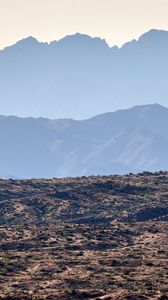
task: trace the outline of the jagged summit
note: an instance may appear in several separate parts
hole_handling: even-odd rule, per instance
[[[5,48],[6,49],[16,46],[37,46],[37,44],[49,46],[53,45],[55,46],[59,44],[61,44],[67,46],[74,43],[77,44],[81,44],[81,46],[87,43],[89,43],[96,46],[100,45],[106,47],[106,48],[110,48],[106,40],[99,37],[92,37],[89,35],[78,32],[77,33],[69,35],[66,36],[58,40],[54,40],[49,43],[45,42],[39,42],[37,38],[30,36],[24,38],[15,43],[15,44]],[[123,44],[124,45],[120,48],[124,48],[128,46],[132,46],[138,43],[144,42],[145,41],[150,42],[153,40],[155,43],[155,39],[159,39],[161,41],[165,41],[165,39],[168,40],[168,31],[164,30],[154,29],[152,29],[147,32],[141,35],[138,39],[134,39]],[[119,47],[118,46],[114,46],[110,49],[120,49]]]
[[[39,42],[36,37],[30,36],[26,37],[20,40],[13,45],[9,46],[11,47],[22,44],[23,45],[33,45],[37,44],[37,43],[42,45],[44,44],[50,46],[48,45],[55,45],[58,43],[68,43],[72,42],[79,43],[81,42],[84,43],[88,42],[104,44],[104,46],[109,47],[105,39],[103,39],[99,37],[92,37],[89,35],[78,32],[76,32],[76,33],[68,35],[58,40],[54,40],[49,43],[45,42]],[[152,29],[142,34],[138,39],[134,39],[123,44],[122,48],[126,46],[127,45],[139,42],[146,40],[150,41],[154,39],[158,38],[161,40],[168,39],[168,31],[166,30]],[[114,48],[118,48],[119,49],[117,46],[113,46],[112,49]]]
[[[74,39],[74,40],[78,39],[76,40],[97,40],[104,41],[104,39],[102,39],[99,37],[92,37],[89,35],[78,32],[77,32],[74,34],[68,35],[57,41],[60,42],[64,40],[70,40]]]
[[[15,54],[16,52],[17,51],[21,52],[20,51],[24,53],[29,53],[30,50],[38,49],[39,52],[42,48],[48,46],[48,43],[39,42],[37,39],[32,36],[29,36],[25,38],[20,40],[13,45],[5,48],[3,48],[5,49],[0,51],[0,54],[5,55],[5,53],[10,53],[11,55],[14,51]]]
[[[142,105],[156,102],[167,107],[168,89],[167,79],[168,75],[168,61],[167,57],[168,49],[168,32],[160,30],[151,30],[138,39],[126,44],[121,48],[114,47],[110,48],[105,41],[99,38],[93,38],[87,35],[78,33],[66,37],[58,41],[47,43],[40,43],[34,37],[29,37],[21,41],[5,50],[0,52],[0,88],[3,101],[1,105],[1,114],[6,114],[22,116],[28,115],[35,117],[41,116],[49,118],[64,118],[85,119],[109,111],[114,111],[118,109],[128,108],[139,104]]]
[[[65,46],[69,46],[74,44],[78,45],[77,44],[81,45],[81,47],[85,45],[86,43],[95,46],[102,45],[108,48],[109,47],[105,39],[102,39],[98,37],[92,37],[88,35],[77,32],[77,33],[70,35],[68,35],[58,40],[54,40],[49,43],[45,42],[39,42],[35,37],[31,36],[26,37],[18,41],[14,44],[10,46],[5,48],[4,50],[10,48],[12,48],[18,46],[20,47],[21,46],[27,47],[41,45],[41,46],[45,45],[49,47],[54,45],[55,46],[59,45],[60,44]]]
[[[168,31],[164,30],[152,29],[147,32],[141,35],[138,39],[134,39],[130,41],[125,43],[121,48],[122,49],[127,49],[128,47],[128,50],[135,47],[140,46],[144,47],[145,44],[147,47],[152,46],[160,46],[160,43],[168,43]]]
[[[35,38],[31,36],[27,36],[29,37],[25,37],[25,38],[20,40],[17,42],[12,46],[5,48],[6,49],[12,48],[13,47],[17,48],[24,47],[33,47],[38,45],[39,44],[41,43]]]
[[[139,37],[139,40],[147,39],[147,40],[151,39],[150,40],[158,38],[162,39],[166,39],[164,38],[168,39],[168,31],[166,30],[152,29],[147,32],[143,34]]]
[[[29,36],[19,41],[18,42],[18,43],[33,44],[39,43],[39,42],[36,38],[32,36]]]

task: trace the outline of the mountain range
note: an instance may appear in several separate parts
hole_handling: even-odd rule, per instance
[[[158,104],[152,104],[150,105],[136,106],[130,109],[120,110],[114,112],[102,114],[85,120],[61,119],[52,120],[45,118],[21,118],[13,116],[0,116],[0,138],[1,142],[0,153],[0,177],[26,178],[47,177],[60,177],[77,176],[98,175],[121,174],[133,172],[168,170],[168,164],[167,156],[168,150],[168,109]]]
[[[167,57],[168,49],[168,32],[161,30],[150,30],[138,39],[125,44],[120,48],[116,47],[109,47],[105,40],[98,38],[92,38],[89,36],[78,33],[50,43],[41,43],[32,37],[25,38],[14,45],[6,48],[0,51],[0,80],[1,102],[1,114],[6,115],[16,115],[22,117],[30,116],[35,117],[84,119],[89,118],[95,115],[119,109],[129,108],[135,105],[140,105],[156,103],[167,106],[168,90],[168,61]]]

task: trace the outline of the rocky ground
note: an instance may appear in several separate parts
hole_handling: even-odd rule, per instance
[[[113,299],[117,300],[124,299],[168,299],[168,173],[159,172],[154,174],[146,173],[135,175],[100,177],[89,177],[60,179],[20,180],[0,180],[0,299],[57,299],[61,300],[72,299]]]

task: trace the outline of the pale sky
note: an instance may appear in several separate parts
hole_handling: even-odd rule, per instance
[[[35,37],[40,41],[46,41],[57,40],[69,34],[73,34],[77,32],[84,33],[93,36],[98,36],[105,39],[111,46],[116,44],[120,46],[124,43],[134,38],[138,38],[141,34],[151,29],[161,29],[168,30],[168,0],[0,0],[0,49],[12,44],[21,39],[31,35]]]

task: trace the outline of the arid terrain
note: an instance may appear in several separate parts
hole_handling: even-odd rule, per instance
[[[142,174],[121,176],[69,178],[65,179],[0,180],[0,299],[58,299],[62,300],[71,299],[113,299],[117,300],[124,299],[152,299],[168,299],[168,173],[159,173],[151,174],[146,172]]]

